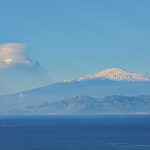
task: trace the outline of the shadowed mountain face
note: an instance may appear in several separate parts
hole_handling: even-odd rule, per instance
[[[23,109],[27,106],[37,107],[45,103],[52,103],[55,107],[55,102],[64,99],[65,101],[70,98],[79,95],[87,95],[91,97],[102,97],[114,95],[134,96],[139,95],[149,95],[150,93],[150,78],[140,74],[127,72],[118,68],[113,68],[94,74],[88,75],[84,77],[67,81],[62,82],[31,90],[18,93],[13,95],[3,96],[0,97],[0,112],[7,112],[8,110],[17,109]],[[62,100],[59,108],[62,109],[64,108],[67,109],[63,106],[65,105]],[[94,98],[93,103],[98,101],[99,100]],[[93,108],[95,112],[95,110],[97,108]]]
[[[104,98],[95,98],[87,96],[77,96],[75,97],[70,99],[62,100],[54,102],[42,103],[44,104],[34,107],[36,106],[26,106],[25,108],[21,109],[13,109],[7,112],[8,113],[15,114],[19,113],[17,114],[92,114],[111,113],[123,113],[127,114],[132,113],[150,113],[150,96],[138,96],[134,97],[120,96],[108,96]]]

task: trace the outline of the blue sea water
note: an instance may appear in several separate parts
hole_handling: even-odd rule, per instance
[[[6,116],[0,117],[0,150],[150,150],[150,115],[95,115],[97,116],[92,115],[90,116],[21,116]]]

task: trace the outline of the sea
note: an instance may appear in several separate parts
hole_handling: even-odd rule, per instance
[[[150,150],[150,115],[146,115],[141,115],[52,115],[26,116],[0,116],[0,150]]]

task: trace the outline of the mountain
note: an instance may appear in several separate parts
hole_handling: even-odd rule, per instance
[[[108,96],[104,98],[95,98],[87,96],[77,96],[73,98],[54,102],[44,103],[41,105],[35,107],[33,106],[28,106],[23,109],[14,109],[7,112],[7,113],[16,114],[16,113],[23,114],[97,114],[114,113],[118,114],[119,113],[123,113],[127,114],[132,113],[141,114],[150,113],[150,96],[146,96],[142,95],[143,96],[134,96],[130,97],[126,96]]]
[[[139,73],[128,72],[118,68],[112,68],[110,69],[104,70],[94,74],[87,75],[78,79],[75,79],[57,83],[42,87],[27,91],[24,91],[11,95],[0,96],[0,113],[7,112],[8,110],[17,109],[23,109],[27,107],[28,106],[37,107],[43,104],[44,103],[54,103],[63,99],[65,100],[69,99],[78,95],[88,95],[91,97],[96,97],[94,98],[100,97],[104,98],[103,97],[115,95],[131,96],[144,95],[149,95],[150,93],[150,78],[144,75],[138,74]]]
[[[85,76],[86,77],[82,77],[78,79],[67,80],[64,82],[68,82],[79,81],[93,79],[105,79],[117,81],[150,81],[150,77],[148,77],[144,75],[136,73],[130,72],[128,72],[119,68],[109,68],[111,69],[107,69],[94,74],[90,74]]]

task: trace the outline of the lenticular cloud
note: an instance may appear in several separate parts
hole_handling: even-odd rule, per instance
[[[6,44],[0,45],[0,68],[13,67],[11,66],[20,65],[32,66],[37,63],[35,62],[28,57],[27,56],[25,52],[25,44],[19,43],[10,43]]]
[[[21,43],[10,43],[6,44],[0,45],[0,84],[1,82],[0,91],[0,95],[12,93],[33,88],[40,86],[42,86],[49,83],[49,79],[48,75],[47,70],[42,67],[38,61],[35,61],[30,58],[26,53],[26,45]]]

